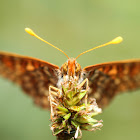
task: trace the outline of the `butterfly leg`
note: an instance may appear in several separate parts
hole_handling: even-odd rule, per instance
[[[78,89],[83,89],[81,88],[85,85],[86,90],[85,88],[86,93],[85,98],[85,105],[87,106],[88,93],[87,92],[89,88],[88,83],[88,79],[86,78],[78,87]]]
[[[58,104],[57,103],[57,99],[56,101],[55,97],[60,97],[61,93],[61,90],[55,87],[51,86],[49,86],[49,97],[50,101],[51,113],[51,120],[54,115],[53,106],[57,106]]]
[[[86,90],[88,87],[88,78],[87,78],[76,88],[81,89],[86,83]]]
[[[61,90],[53,86],[49,86],[49,92],[50,92],[54,95],[60,97],[61,95]]]

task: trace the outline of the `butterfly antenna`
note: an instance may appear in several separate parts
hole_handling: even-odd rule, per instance
[[[68,55],[63,51],[50,43],[46,41],[40,37],[35,33],[34,32],[34,31],[29,28],[25,28],[25,31],[32,36],[33,36],[46,43],[56,49],[60,51],[64,54],[65,54],[65,56],[69,59]]]
[[[76,57],[76,59],[80,57],[82,55],[86,53],[96,49],[99,48],[112,44],[118,44],[122,42],[123,40],[124,39],[120,36],[118,37],[117,37],[114,39],[106,43],[93,48],[86,51],[80,54]]]

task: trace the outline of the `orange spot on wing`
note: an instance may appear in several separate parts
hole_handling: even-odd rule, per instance
[[[32,63],[33,62],[29,61],[26,67],[27,70],[29,71],[33,71],[35,68]]]

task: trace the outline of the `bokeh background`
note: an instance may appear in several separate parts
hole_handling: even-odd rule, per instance
[[[64,55],[53,48],[31,36],[28,35],[24,30],[25,27],[31,27],[39,35],[45,39],[63,50],[71,57],[75,57],[80,53],[95,46],[106,42],[120,35],[124,37],[124,42],[117,45],[111,45],[91,52],[80,57],[77,61],[84,67],[86,66],[104,62],[136,58],[140,58],[140,1],[136,0],[67,0],[0,0],[0,50],[9,52],[17,53],[22,55],[35,57],[55,64],[61,66],[67,59]],[[49,122],[50,113],[35,106],[30,98],[22,92],[20,88],[6,80],[1,78],[0,81],[0,140],[45,140],[49,139],[53,140],[57,139],[52,134],[49,127],[50,121]],[[105,121],[101,131],[91,132],[83,132],[83,140],[93,140],[91,139],[100,140],[133,140],[140,140],[140,91],[133,92],[132,94],[127,93],[116,97],[114,101],[103,112],[99,117]]]

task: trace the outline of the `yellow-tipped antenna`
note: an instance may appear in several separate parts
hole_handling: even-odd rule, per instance
[[[120,36],[118,37],[117,37],[114,39],[113,40],[101,45],[88,50],[80,54],[76,57],[76,59],[82,55],[86,53],[96,49],[99,48],[112,44],[118,44],[122,42],[123,40],[124,39]]]
[[[46,41],[40,37],[36,34],[35,35],[34,31],[29,28],[25,28],[25,31],[29,34],[33,36],[46,43],[51,46],[60,51],[64,54],[65,54],[65,56],[69,59],[68,55],[63,51],[50,43]]]

